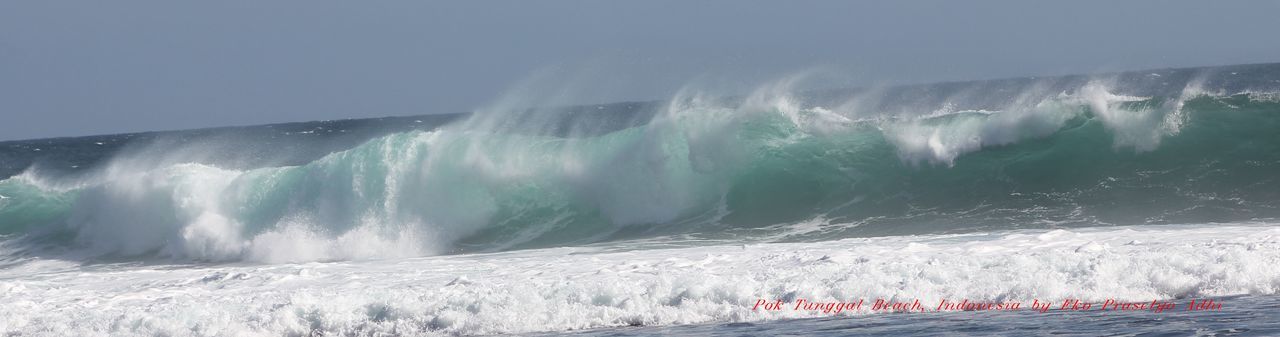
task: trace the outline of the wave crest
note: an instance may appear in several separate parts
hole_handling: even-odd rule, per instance
[[[975,228],[1228,221],[1280,216],[1273,204],[1280,182],[1272,172],[1280,166],[1280,140],[1270,127],[1280,124],[1279,107],[1253,93],[1226,96],[1205,94],[1199,85],[1187,85],[1179,95],[1142,97],[1117,94],[1097,80],[1064,92],[1052,87],[1030,87],[998,107],[968,108],[947,100],[925,114],[887,114],[861,97],[822,105],[795,92],[792,78],[734,100],[685,89],[643,123],[594,132],[541,109],[518,115],[484,112],[440,129],[387,135],[299,166],[229,169],[210,164],[153,160],[153,152],[115,158],[110,165],[83,177],[47,177],[33,171],[0,182],[0,235],[12,235],[0,249],[35,244],[74,248],[77,254],[118,257],[168,257],[191,260],[285,262],[407,256],[551,246],[668,235],[755,240],[827,240],[852,236],[959,231]],[[815,230],[795,231],[815,219],[823,219]]]

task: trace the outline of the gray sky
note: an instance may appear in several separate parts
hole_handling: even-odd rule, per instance
[[[1280,1],[894,1],[864,2],[781,1],[567,1],[455,2],[395,1],[15,1],[0,2],[0,140],[345,118],[468,111],[492,101],[517,82],[541,71],[576,83],[575,100],[587,102],[663,98],[693,78],[709,76],[729,83],[748,83],[815,66],[839,72],[847,85],[913,82],[1280,61]]]

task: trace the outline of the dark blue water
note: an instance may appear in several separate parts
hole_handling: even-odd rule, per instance
[[[520,296],[437,306],[451,289],[476,284],[459,277],[433,282],[443,294],[406,286],[364,286],[354,278],[332,277],[319,285],[355,285],[336,292],[362,298],[310,307],[303,303],[262,327],[242,313],[275,313],[317,290],[303,287],[278,298],[279,283],[203,293],[202,282],[150,280],[152,261],[215,269],[222,263],[269,264],[373,259],[399,261],[430,255],[473,256],[484,265],[496,250],[518,255],[527,249],[638,242],[649,248],[689,242],[714,246],[782,242],[818,247],[847,238],[914,241],[929,235],[1044,230],[1035,240],[1051,242],[1066,230],[1088,227],[1195,225],[1226,240],[1242,234],[1222,230],[1224,224],[1274,227],[1280,209],[1280,64],[1268,64],[904,86],[883,90],[841,90],[696,99],[680,96],[668,101],[338,121],[0,142],[0,266],[16,283],[0,285],[0,298],[27,306],[0,307],[16,323],[13,335],[72,334],[65,331],[96,331],[114,335],[207,335],[207,327],[228,316],[269,334],[312,330],[298,335],[458,334],[508,332],[629,324],[631,316],[601,320],[589,315],[567,320],[534,313],[518,326],[490,311],[521,313],[521,306],[565,304]],[[1053,291],[1003,288],[983,301],[1041,291],[1052,296],[1075,293],[1081,284],[1110,289],[1119,287],[1096,272],[1096,261],[1121,262],[1120,273],[1147,266],[1129,285],[1156,285],[1153,298],[1178,298],[1193,293],[1258,295],[1217,299],[1225,306],[1216,311],[1130,312],[942,312],[554,332],[587,336],[960,335],[1279,335],[1280,277],[1270,273],[1280,242],[1265,232],[1242,243],[1191,245],[1192,236],[1112,242],[1126,251],[1152,252],[1134,245],[1183,244],[1176,254],[1207,248],[1211,254],[1186,258],[1154,253],[1125,266],[1127,255],[1103,255],[1089,262],[1066,262],[1070,281]],[[165,289],[198,296],[125,324],[136,309],[168,300],[120,305],[118,313],[84,307],[74,318],[62,310],[88,298],[127,299]],[[560,302],[613,311],[610,291],[582,292],[567,282],[543,282],[548,294],[568,294]],[[749,271],[767,274],[782,269],[801,275],[813,275],[812,263],[853,265],[891,254],[882,252],[843,261],[826,256]],[[102,262],[137,262],[122,290],[85,272]],[[1056,269],[1063,258],[1036,260],[1016,255],[968,268],[979,272],[1010,265],[1022,270]],[[455,272],[395,266],[359,277],[397,282]],[[547,256],[547,263],[514,269],[582,279],[618,264],[609,260],[573,275],[545,269],[570,257]],[[379,290],[414,292],[392,320],[380,313]],[[924,279],[947,264],[922,259],[890,283]],[[210,316],[165,316],[172,310],[215,301],[227,302],[200,312]],[[786,284],[749,290],[748,298],[786,297]],[[1108,246],[1082,240],[1064,248],[1076,252],[1106,251]],[[685,297],[676,295],[640,309],[679,307]],[[53,270],[67,282],[29,281],[41,270]],[[658,323],[708,321],[697,310]],[[942,292],[974,286],[942,283],[922,291]],[[502,284],[476,290],[481,296],[520,285]],[[699,260],[710,256],[692,248],[677,258]],[[654,269],[697,270],[691,265],[655,264]],[[727,314],[710,316],[723,321],[747,319]],[[608,288],[630,283],[604,278]],[[845,284],[819,283],[825,288],[849,289]],[[713,302],[742,302],[709,294]],[[499,278],[522,277],[500,268]],[[368,320],[347,326],[348,317]],[[86,293],[69,292],[79,282]]]

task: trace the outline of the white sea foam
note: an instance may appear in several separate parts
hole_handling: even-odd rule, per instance
[[[561,242],[604,236],[621,227],[686,221],[725,203],[725,196],[745,171],[767,166],[772,151],[810,151],[789,145],[817,140],[827,158],[861,157],[859,145],[878,146],[881,134],[903,162],[953,165],[959,157],[981,150],[1051,136],[1087,113],[1109,131],[1115,147],[1144,151],[1156,149],[1164,137],[1178,133],[1184,124],[1183,101],[1206,94],[1197,81],[1187,85],[1181,97],[1151,107],[1148,98],[1115,94],[1101,82],[1092,82],[1067,95],[1033,85],[1018,93],[1005,108],[989,110],[958,110],[948,97],[934,110],[913,115],[874,111],[879,91],[858,95],[832,109],[811,105],[796,94],[801,75],[766,84],[737,101],[689,88],[674,96],[647,124],[603,135],[564,137],[555,133],[565,116],[547,112],[520,112],[532,105],[560,104],[563,94],[517,93],[459,123],[431,131],[388,135],[300,166],[231,170],[203,161],[201,145],[125,151],[100,168],[75,177],[45,176],[37,168],[0,182],[13,186],[0,197],[0,205],[22,216],[18,233],[57,232],[103,257],[168,257],[180,260],[282,262],[421,256],[442,253],[461,240],[497,227],[522,227],[489,237],[488,248],[503,249],[532,242],[555,229],[585,224],[595,226]],[[862,172],[839,160],[829,162],[852,176]]]
[[[196,267],[96,266],[40,272],[27,268],[0,269],[0,334],[31,336],[197,336],[216,335],[259,336],[352,335],[464,335],[581,329],[635,325],[658,325],[767,320],[825,315],[819,311],[753,311],[750,306],[760,299],[831,301],[881,298],[936,303],[942,299],[968,299],[972,301],[1014,301],[1080,299],[1088,301],[1111,299],[1130,301],[1243,294],[1272,295],[1280,288],[1280,270],[1271,267],[1280,261],[1280,231],[1271,224],[1243,225],[1158,226],[848,239],[830,242],[762,244],[620,251],[611,247],[562,248],[487,254],[354,262]],[[868,314],[865,309],[841,315]]]
[[[1140,152],[1155,150],[1164,138],[1179,133],[1187,117],[1182,110],[1184,102],[1202,93],[1199,82],[1188,83],[1181,96],[1157,106],[1134,104],[1153,98],[1115,94],[1103,82],[1093,81],[1081,87],[1073,93],[1062,93],[1056,96],[1047,96],[1034,89],[1025,90],[1020,97],[999,111],[952,111],[946,108],[908,120],[883,123],[881,127],[887,139],[894,144],[903,160],[915,164],[924,162],[951,165],[960,156],[987,148],[1012,144],[1025,140],[1047,137],[1060,130],[1068,121],[1085,115],[1084,107],[1088,107],[1092,114],[1114,137],[1113,146],[1118,149],[1125,148]]]

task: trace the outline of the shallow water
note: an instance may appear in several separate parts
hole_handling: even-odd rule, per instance
[[[598,336],[602,337],[649,336],[808,336],[816,335],[867,336],[901,335],[906,336],[945,336],[968,335],[1025,336],[1272,336],[1280,334],[1280,319],[1276,313],[1280,308],[1280,296],[1242,296],[1213,299],[1224,304],[1219,311],[1188,311],[1181,309],[1157,314],[1149,311],[1054,311],[1046,313],[1031,311],[990,311],[911,313],[781,320],[777,321],[670,326],[666,327],[636,327],[590,330],[592,331],[524,334],[520,336]]]
[[[1273,334],[1276,297],[1280,286],[1280,151],[1280,63],[1079,76],[945,83],[872,90],[796,92],[787,78],[745,96],[725,97],[687,90],[666,101],[557,108],[500,107],[464,114],[305,123],[141,134],[0,142],[0,336],[309,336],[486,335],[580,331],[588,335],[957,334]],[[1210,298],[1223,301],[1221,311],[1142,313],[923,312],[900,314],[860,306],[835,313],[804,309],[759,309],[763,303],[919,301],[929,308],[942,301],[1025,303],[1076,301],[1177,302]]]

